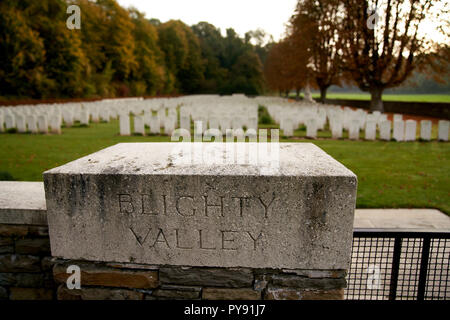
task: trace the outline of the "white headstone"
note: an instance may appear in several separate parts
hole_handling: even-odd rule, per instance
[[[104,106],[100,111],[100,117],[101,121],[108,122],[110,121],[110,113],[109,106]]]
[[[233,130],[242,129],[242,120],[240,116],[234,116],[232,119],[232,128]]]
[[[212,129],[219,129],[219,120],[216,116],[212,116],[211,118],[210,116],[209,123],[209,128]]]
[[[62,112],[62,116],[65,123],[66,127],[70,127],[73,125],[74,119],[74,114],[71,109],[65,108]]]
[[[38,132],[37,123],[37,117],[34,115],[28,115],[26,119],[27,125],[28,126],[28,130],[32,133],[36,133]]]
[[[98,107],[92,107],[90,111],[91,116],[92,120],[92,122],[96,122],[95,123],[99,122],[99,112]]]
[[[15,116],[11,113],[6,113],[5,118],[4,117],[5,126],[6,130],[12,129],[16,127],[15,120]]]
[[[360,131],[360,120],[358,119],[354,119],[350,121],[349,128],[349,139],[353,140],[357,140],[359,139]]]
[[[17,114],[16,117],[16,123],[17,131],[20,133],[25,133],[27,131],[26,126],[26,122],[25,115],[19,114]]]
[[[396,142],[404,141],[405,127],[405,122],[403,121],[394,121],[393,130],[393,137]]]
[[[129,114],[121,113],[119,116],[120,131],[120,135],[123,136],[128,136],[131,134],[130,125],[130,119]]]
[[[375,140],[376,138],[376,123],[375,119],[367,119],[365,125],[365,139],[368,140]]]
[[[232,119],[228,116],[224,116],[218,121],[220,122],[220,126],[222,133],[226,133],[226,130],[231,129],[232,129],[231,120]]]
[[[89,125],[89,121],[90,115],[88,110],[84,109],[80,112],[80,124],[83,125]]]
[[[403,115],[401,114],[394,114],[393,118],[393,122],[399,121],[403,121]]]
[[[165,117],[164,122],[164,133],[169,136],[172,135],[172,134],[175,129],[176,125],[176,118],[172,115],[168,115],[170,116]]]
[[[315,118],[310,118],[306,120],[306,123],[307,129],[306,136],[309,138],[314,138],[314,140],[317,136],[317,122]]]
[[[61,118],[59,114],[54,114],[50,116],[50,124],[51,132],[55,134],[61,134]]]
[[[153,134],[159,134],[161,133],[160,120],[158,116],[159,115],[152,115],[150,121],[150,132]]]
[[[343,130],[343,124],[341,120],[342,119],[333,119],[330,123],[332,135],[333,140],[334,139],[338,139],[342,138]]]
[[[380,139],[386,141],[390,141],[391,139],[391,121],[387,120],[383,120],[379,125],[380,137]]]
[[[439,123],[438,136],[438,140],[441,141],[448,141],[449,131],[449,126],[450,122],[446,120],[440,120]]]
[[[181,115],[180,113],[180,128],[187,130],[190,132],[191,128],[191,123],[189,114],[185,114]]]
[[[294,136],[294,126],[292,118],[285,118],[283,124],[283,135],[287,137],[291,137]]]
[[[143,116],[139,115],[135,115],[134,118],[134,133],[137,134],[144,136],[145,136],[145,125]]]
[[[406,121],[405,132],[405,141],[415,141],[416,139],[417,124],[416,121],[412,120],[408,120]]]
[[[48,123],[47,116],[44,114],[40,114],[42,115],[38,116],[38,128],[40,133],[48,133]]]
[[[431,140],[432,126],[432,121],[428,120],[421,120],[421,131],[420,135],[421,139],[425,141],[429,141]]]

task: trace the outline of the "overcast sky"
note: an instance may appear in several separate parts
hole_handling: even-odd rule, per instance
[[[282,38],[285,28],[285,24],[293,14],[297,0],[117,0],[124,7],[132,6],[145,13],[147,18],[156,18],[164,22],[173,19],[179,19],[189,25],[195,24],[201,21],[206,21],[220,28],[224,35],[226,28],[232,27],[240,36],[244,36],[246,32],[251,30],[262,29],[273,36],[276,41]]]

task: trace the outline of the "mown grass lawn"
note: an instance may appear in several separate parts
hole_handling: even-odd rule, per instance
[[[434,142],[413,142],[403,143],[374,141],[320,140],[307,140],[303,138],[283,139],[281,141],[313,142],[357,174],[359,182],[358,191],[357,208],[436,208],[450,214],[450,143]],[[122,137],[118,135],[119,129],[118,120],[107,123],[92,124],[89,128],[78,127],[62,128],[63,135],[0,134],[0,171],[8,171],[16,180],[27,181],[42,181],[42,172],[46,170],[63,164],[120,142],[157,142],[170,141],[168,136],[138,136]]]

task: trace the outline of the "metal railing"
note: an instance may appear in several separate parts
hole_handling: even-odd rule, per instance
[[[352,300],[450,300],[449,262],[450,256],[450,231],[422,231],[379,229],[354,229],[351,265],[347,277],[347,287],[344,298]]]

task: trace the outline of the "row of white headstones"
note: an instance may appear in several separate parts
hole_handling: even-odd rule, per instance
[[[147,135],[147,126],[151,134],[161,134],[172,135],[177,127],[190,132],[193,122],[198,130],[216,129],[224,135],[228,129],[241,132],[245,129],[249,136],[256,134],[258,127],[258,105],[266,106],[270,115],[280,126],[283,136],[290,137],[294,136],[294,131],[302,125],[306,125],[306,137],[316,138],[318,131],[325,129],[327,123],[334,139],[342,138],[344,130],[348,131],[349,139],[358,140],[363,130],[365,140],[376,140],[378,131],[380,140],[413,141],[417,139],[417,122],[413,120],[403,121],[403,115],[395,114],[392,122],[387,119],[387,115],[377,112],[369,113],[361,109],[357,110],[345,107],[318,104],[311,102],[287,102],[283,98],[265,97],[248,98],[242,95],[225,96],[207,95],[194,95],[174,98],[159,98],[142,100],[142,98],[108,99],[94,102],[72,103],[30,106],[0,107],[0,132],[14,128],[19,132],[46,133],[60,133],[63,122],[68,128],[78,121],[82,125],[100,121],[108,122],[112,119],[120,118],[120,135],[132,135],[131,122],[133,121],[133,134]],[[425,141],[431,140],[432,122],[423,119],[420,123],[420,138]],[[438,131],[438,141],[448,141],[449,129],[449,121],[440,120]]]
[[[417,121],[411,120],[404,120],[402,114],[395,114],[392,121],[388,120],[387,114],[376,112],[370,113],[361,109],[355,110],[351,109],[353,108],[302,102],[288,103],[285,101],[274,99],[266,104],[271,117],[279,124],[284,136],[289,137],[294,136],[294,131],[302,125],[306,125],[306,136],[310,138],[317,138],[317,131],[324,130],[328,121],[330,131],[333,139],[339,139],[343,137],[343,131],[347,130],[349,139],[354,140],[360,139],[361,135],[361,131],[364,131],[364,140],[374,140],[378,139],[388,141],[392,139],[396,141],[415,141],[417,138]],[[430,141],[432,137],[432,120],[420,120],[420,139],[426,141]],[[448,141],[450,121],[445,120],[440,120],[438,124],[438,141]],[[377,137],[377,130],[379,134]]]
[[[9,131],[16,131],[20,133],[30,132],[33,133],[49,133],[60,134],[62,125],[69,127],[73,126],[77,122],[87,126],[91,122],[97,122],[102,121],[109,122],[111,118],[117,118],[121,107],[125,104],[131,103],[136,103],[144,100],[141,98],[128,98],[124,99],[107,99],[93,102],[53,104],[25,105],[10,107],[0,107],[0,132]]]
[[[195,122],[196,131],[203,135],[208,130],[215,129],[224,135],[228,129],[242,131],[245,129],[249,132],[256,132],[258,128],[258,104],[254,99],[250,99],[240,95],[228,96],[223,97],[211,95],[201,95],[197,96],[187,96],[176,98],[172,101],[167,101],[160,105],[159,109],[145,103],[140,104],[140,106],[127,107],[123,108],[119,116],[120,122],[120,135],[128,135],[132,134],[131,127],[131,119],[130,114],[133,114],[133,134],[146,135],[146,126],[151,134],[161,134],[172,135],[175,129],[183,129],[190,134],[192,126]]]
[[[363,109],[356,110],[346,107],[327,105],[322,105],[312,102],[288,102],[284,99],[268,97],[247,98],[239,95],[230,97],[208,96],[189,96],[177,98],[180,114],[180,120],[178,126],[176,107],[168,108],[166,113],[166,108],[162,108],[157,111],[153,111],[143,104],[141,110],[134,108],[134,134],[146,135],[146,124],[150,129],[150,133],[159,134],[163,128],[165,134],[171,135],[176,127],[190,131],[192,123],[195,123],[197,129],[199,121],[202,130],[215,129],[224,134],[230,129],[239,133],[246,129],[248,137],[253,137],[258,129],[258,105],[266,106],[271,116],[280,126],[283,136],[290,137],[294,136],[294,131],[302,125],[306,126],[306,136],[310,138],[317,138],[317,132],[325,129],[328,122],[334,140],[342,138],[344,130],[348,131],[349,139],[356,140],[360,139],[363,130],[365,140],[379,140],[412,141],[417,140],[417,122],[413,120],[404,121],[402,114],[395,114],[392,121],[388,120],[388,116],[379,112],[369,113]],[[420,138],[425,141],[430,141],[432,136],[432,121],[423,119],[420,123]],[[129,111],[120,114],[120,135],[130,135],[131,131]],[[449,121],[439,120],[438,141],[448,141],[449,129]]]

